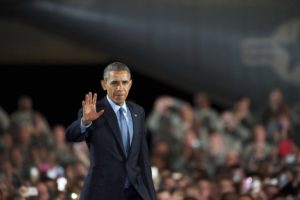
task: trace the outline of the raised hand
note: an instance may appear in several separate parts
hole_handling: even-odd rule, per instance
[[[91,92],[89,92],[89,93],[85,95],[85,100],[82,101],[83,117],[82,122],[85,126],[86,125],[90,123],[98,118],[103,114],[104,110],[105,109],[103,109],[98,112],[97,112],[96,108],[97,96],[96,92],[93,96]]]
[[[161,96],[156,99],[154,109],[159,112],[162,113],[166,111],[171,107],[174,106],[175,102],[174,98],[170,97],[172,96],[162,95],[164,96]]]

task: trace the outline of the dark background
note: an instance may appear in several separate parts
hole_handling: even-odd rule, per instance
[[[105,95],[100,86],[103,68],[112,61],[120,61],[129,65],[132,69],[134,83],[129,98],[143,106],[148,115],[157,96],[166,94],[181,98],[192,103],[193,93],[200,90],[206,91],[213,101],[213,106],[219,110],[230,107],[240,96],[248,96],[251,100],[252,110],[257,110],[265,105],[270,91],[275,87],[282,89],[286,102],[292,106],[299,104],[300,88],[299,32],[300,28],[299,11],[300,1],[290,0],[241,1],[231,0],[222,1],[216,0],[185,1],[179,0],[154,1],[138,0],[120,0],[60,1],[50,0],[4,1],[0,8],[0,75],[1,93],[0,104],[9,114],[17,109],[17,101],[20,95],[26,94],[32,96],[34,108],[42,112],[52,124],[59,123],[67,124],[75,118],[85,94],[90,91],[98,93],[100,98]]]
[[[231,0],[222,1],[216,0],[185,1],[179,0],[154,1],[140,0],[110,0],[70,1],[42,0],[16,1],[5,1],[0,8],[0,74],[2,91],[1,105],[10,112],[15,109],[18,97],[22,94],[29,94],[33,99],[35,108],[54,118],[48,120],[68,122],[80,105],[85,93],[91,91],[103,94],[99,84],[104,66],[111,61],[121,61],[133,68],[134,82],[130,98],[145,107],[147,114],[152,107],[155,98],[161,94],[170,94],[192,102],[192,93],[201,90],[207,92],[214,104],[222,108],[229,108],[240,96],[249,96],[254,111],[265,105],[270,91],[276,87],[282,89],[286,102],[291,106],[298,106],[300,93],[300,71],[299,48],[300,28],[299,11],[300,1],[290,0],[241,1]],[[7,63],[12,65],[3,67]]]
[[[78,109],[81,107],[81,102],[87,92],[98,92],[98,98],[104,97],[105,93],[101,88],[100,83],[105,65],[96,64],[94,65],[36,65],[16,65],[2,66],[0,71],[1,75],[0,83],[1,87],[1,92],[0,105],[10,114],[17,109],[17,104],[18,98],[22,95],[28,95],[32,97],[34,109],[41,112],[47,119],[51,125],[58,123],[67,125],[76,118]],[[192,103],[192,94],[186,92],[175,88],[151,78],[136,71],[132,71],[133,85],[130,92],[129,99],[143,106],[147,114],[151,111],[155,98],[160,95],[166,94],[176,96]]]

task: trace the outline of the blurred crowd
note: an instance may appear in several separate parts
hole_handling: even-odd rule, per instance
[[[36,200],[45,200],[54,199],[59,200],[78,199],[89,164],[88,149],[85,143],[66,143],[65,138],[65,126],[60,124],[55,125],[51,128],[45,116],[33,109],[32,100],[30,96],[23,96],[19,98],[17,110],[9,115],[4,109],[0,107],[0,200]]]
[[[251,99],[246,96],[241,97],[235,101],[231,107],[221,110],[217,110],[212,107],[208,96],[205,92],[199,92],[195,94],[193,104],[171,96],[162,96],[156,99],[153,109],[147,119],[147,128],[152,137],[151,160],[153,168],[154,181],[157,192],[158,200],[257,200],[273,200],[300,199],[300,154],[299,150],[300,144],[300,113],[297,108],[289,106],[285,101],[282,91],[275,87],[270,93],[265,105],[254,111],[251,107]]]
[[[156,99],[153,106],[146,119],[146,132],[149,145],[153,178],[158,200],[286,200],[295,200],[300,199],[300,113],[298,108],[287,104],[281,89],[275,88],[270,93],[265,105],[253,111],[251,104],[251,99],[246,96],[241,97],[235,101],[231,107],[217,110],[211,106],[209,96],[204,92],[197,92],[194,96],[193,103],[171,96],[161,96]],[[88,148],[84,142],[76,143],[66,143],[65,138],[65,126],[61,124],[50,126],[45,116],[41,113],[33,109],[32,100],[29,96],[21,96],[18,102],[18,110],[8,114],[5,109],[0,107],[0,200],[19,200],[78,199],[89,164]]]

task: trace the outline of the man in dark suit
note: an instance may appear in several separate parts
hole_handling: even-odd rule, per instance
[[[79,117],[66,129],[66,137],[68,141],[75,142],[79,142],[85,140],[88,146],[90,154],[90,166],[81,195],[81,200],[156,200],[155,191],[153,185],[150,165],[148,155],[148,151],[146,139],[144,133],[145,128],[144,125],[145,114],[143,108],[134,103],[126,101],[132,82],[129,68],[124,63],[115,62],[105,67],[101,82],[102,88],[107,92],[107,96],[98,102],[96,92],[94,95],[90,92],[86,94],[85,99],[82,103],[82,108],[79,112]]]

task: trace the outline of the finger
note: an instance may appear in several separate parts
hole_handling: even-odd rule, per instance
[[[85,104],[88,104],[89,102],[89,95],[87,93],[85,96]]]
[[[93,104],[96,105],[97,99],[97,94],[95,93],[93,97]]]
[[[93,101],[92,96],[92,92],[89,92],[89,102],[91,105]]]
[[[82,103],[82,107],[83,111],[84,114],[85,108],[85,101],[83,99]]]

